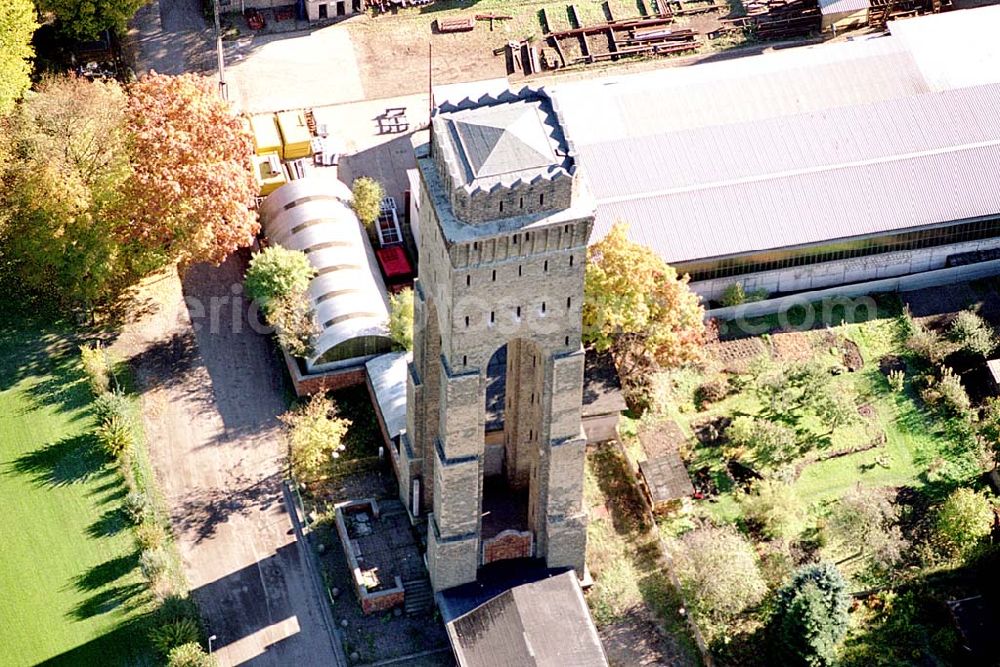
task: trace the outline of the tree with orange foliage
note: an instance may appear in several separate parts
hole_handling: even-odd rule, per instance
[[[687,276],[678,277],[676,272],[651,250],[628,239],[626,225],[617,223],[606,237],[589,248],[585,279],[585,298],[583,308],[584,340],[600,350],[613,349],[621,367],[625,359],[649,356],[662,366],[674,366],[699,359],[705,332],[703,320],[704,312],[699,296],[689,289]]]
[[[220,264],[232,251],[251,244],[260,226],[250,205],[258,189],[251,173],[252,135],[227,102],[220,98],[211,79],[198,75],[166,76],[152,72],[131,87],[128,109],[128,127],[134,140],[134,170],[126,185],[121,216],[123,241],[139,244],[149,253],[151,265],[166,261],[178,261],[183,265],[206,261]]]

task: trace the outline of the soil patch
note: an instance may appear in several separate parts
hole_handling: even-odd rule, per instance
[[[808,361],[815,356],[814,336],[807,332],[785,332],[773,334],[771,338],[773,356],[777,361],[786,362]]]
[[[726,442],[725,431],[732,422],[732,418],[725,416],[718,416],[698,421],[692,424],[692,428],[695,436],[701,444],[713,447],[717,447],[722,445]]]
[[[887,376],[893,372],[905,372],[907,367],[905,360],[901,357],[897,355],[888,355],[883,357],[879,361],[879,369],[882,374]]]

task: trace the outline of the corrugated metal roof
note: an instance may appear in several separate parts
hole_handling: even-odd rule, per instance
[[[999,81],[1000,73],[1000,40],[996,37],[1000,23],[1000,6],[996,5],[890,21],[888,26],[893,38],[911,52],[929,88],[936,91]]]
[[[317,361],[330,349],[353,338],[364,336],[388,336],[388,310],[384,287],[373,254],[358,220],[346,202],[351,194],[345,185],[331,179],[308,177],[285,185],[270,195],[261,206],[261,216],[265,232],[272,241],[290,249],[304,251],[319,274],[310,281],[308,293],[322,331],[315,341],[315,355],[305,362],[310,371],[318,370]]]
[[[870,7],[870,0],[819,0],[821,14],[826,15],[861,11],[866,10]]]
[[[814,60],[801,70],[785,59],[783,70],[764,56],[742,59],[766,65],[757,73],[745,62],[722,73],[683,74],[680,87],[667,72],[606,87],[595,97],[600,81],[563,84],[548,91],[560,105],[568,136],[575,144],[583,173],[599,206],[592,242],[601,238],[617,220],[630,223],[630,236],[673,263],[825,241],[1000,213],[1000,187],[995,176],[1000,150],[1000,83],[933,92],[924,85],[912,58],[889,39],[840,45],[859,48],[859,54],[849,58],[850,47]],[[724,63],[678,69],[722,68]],[[733,79],[732,74],[747,71],[747,78]],[[891,65],[904,64],[897,73]]]
[[[407,366],[412,357],[411,353],[397,352],[378,356],[366,363],[366,371],[374,392],[375,398],[389,438],[396,438],[406,427],[406,383]]]

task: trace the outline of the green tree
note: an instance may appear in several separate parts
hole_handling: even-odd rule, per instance
[[[969,352],[985,357],[989,355],[996,347],[997,342],[994,330],[981,316],[970,310],[963,310],[956,315],[950,327],[950,337],[958,343],[961,347]]]
[[[290,465],[293,476],[301,482],[310,482],[334,472],[336,462],[345,448],[343,440],[351,424],[350,420],[338,416],[336,407],[332,400],[321,394],[316,394],[305,404],[285,414],[280,419],[286,425],[290,454]]]
[[[672,550],[673,568],[679,579],[684,597],[696,615],[715,622],[727,622],[748,608],[759,604],[768,590],[761,575],[753,546],[731,527],[702,527],[688,533],[679,539]]]
[[[187,644],[197,642],[200,634],[200,629],[196,621],[190,618],[180,618],[162,624],[150,630],[150,640],[157,651],[164,655],[169,655],[174,648]]]
[[[845,581],[837,568],[828,562],[804,566],[795,572],[791,581],[777,591],[775,611],[771,619],[772,644],[777,664],[793,666],[824,667],[835,664],[837,650],[847,631],[849,618],[849,598]]]
[[[585,343],[593,344],[599,352],[614,347],[620,365],[629,356],[649,355],[663,366],[673,366],[700,359],[705,332],[703,320],[704,312],[699,296],[689,289],[687,276],[681,277],[653,251],[628,239],[626,225],[616,224],[604,238],[589,247],[585,278],[585,295],[582,313]]]
[[[30,87],[31,61],[35,53],[31,43],[32,36],[37,28],[34,9],[31,0],[7,0],[0,4],[0,117],[9,114],[13,109],[15,103]]]
[[[934,536],[943,553],[949,557],[963,559],[972,554],[985,538],[990,534],[994,520],[992,505],[986,496],[967,488],[959,488],[952,492],[938,509],[934,525]]]
[[[171,649],[167,657],[167,667],[216,667],[218,664],[214,656],[207,654],[198,642],[190,642]]]
[[[765,537],[772,539],[788,539],[793,538],[803,531],[805,520],[805,508],[791,485],[777,480],[762,480],[754,484],[751,492],[740,497],[740,503],[747,521],[758,526]]]
[[[800,448],[795,430],[782,423],[762,418],[756,418],[743,415],[736,418],[726,430],[726,436],[729,441],[725,452],[727,457],[754,463],[761,466],[772,468],[789,462],[799,455]]]
[[[146,4],[149,0],[37,0],[41,11],[52,12],[56,17],[62,32],[73,38],[86,41],[96,39],[103,30],[110,29],[119,33],[124,32],[128,22],[140,7]]]
[[[397,294],[390,295],[390,305],[389,332],[394,344],[397,348],[408,351],[413,349],[413,344],[414,296],[411,288],[405,288]]]
[[[245,275],[245,292],[266,311],[272,300],[305,293],[311,280],[317,273],[304,252],[296,250],[290,250],[278,245],[266,247],[262,252],[253,254]]]
[[[65,76],[44,79],[5,124],[12,158],[0,164],[0,278],[21,297],[35,297],[62,307],[82,306],[86,308],[108,303],[139,278],[139,254],[112,214],[120,199],[120,188],[130,173],[130,141],[125,125],[126,95],[115,82],[93,82]]]
[[[1000,398],[996,397],[989,397],[985,403],[979,425],[979,434],[993,453],[995,467],[1000,459]]]
[[[360,221],[370,229],[379,216],[382,201],[385,195],[382,185],[377,181],[369,177],[359,177],[354,180],[352,186],[352,200],[351,205]]]

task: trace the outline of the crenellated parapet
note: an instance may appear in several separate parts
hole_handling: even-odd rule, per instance
[[[575,152],[571,142],[564,134],[557,106],[544,90],[526,87],[518,91],[506,91],[496,96],[485,95],[475,100],[467,98],[457,102],[444,101],[434,112],[432,118],[432,158],[448,195],[453,213],[460,220],[472,224],[563,209],[570,207],[577,185],[577,165]]]

